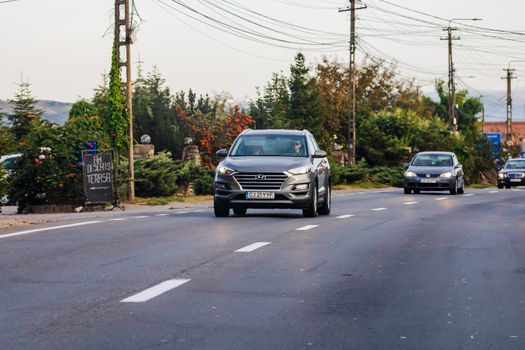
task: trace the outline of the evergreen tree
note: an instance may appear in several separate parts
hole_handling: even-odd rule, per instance
[[[30,83],[21,81],[18,85],[19,89],[14,98],[8,102],[13,105],[13,112],[9,115],[9,119],[12,125],[12,131],[17,141],[21,141],[25,139],[27,135],[31,132],[32,126],[32,121],[40,118],[43,113],[43,110],[37,108],[36,105],[37,101],[31,94],[30,87]]]
[[[16,151],[16,144],[14,136],[11,131],[11,128],[5,125],[4,124],[4,119],[8,116],[0,110],[0,155],[7,154]]]
[[[295,63],[290,67],[291,75],[289,80],[290,100],[288,115],[290,122],[290,126],[296,129],[308,129],[324,147],[329,146],[329,142],[327,133],[324,127],[324,112],[320,101],[320,97],[315,78],[309,77],[310,68],[305,65],[305,59],[303,54],[298,53],[295,58]]]

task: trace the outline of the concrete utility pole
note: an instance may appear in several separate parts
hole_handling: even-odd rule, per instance
[[[126,95],[126,107],[129,118],[129,126],[128,131],[129,139],[128,160],[129,158],[128,200],[135,200],[134,167],[133,140],[133,124],[132,101],[131,58],[132,30],[130,0],[115,0],[115,40],[114,44],[119,58],[120,66],[126,67],[126,81],[125,85]],[[122,62],[121,55],[121,48],[125,46],[126,56],[126,60]]]
[[[452,32],[458,29],[458,28],[450,26],[452,21],[478,21],[482,19],[476,18],[454,18],[449,20],[449,26],[442,30],[447,31],[447,38],[439,38],[442,40],[448,40],[448,79],[449,101],[449,127],[452,132],[458,132],[458,124],[456,106],[456,94],[454,78],[455,68],[454,69],[452,50],[452,40],[460,40],[460,36],[453,36]]]
[[[506,115],[506,141],[511,141],[512,137],[512,99],[511,80],[517,78],[513,74],[515,71],[515,69],[507,68],[503,69],[506,73],[506,77],[502,77],[502,79],[506,79],[507,83],[507,94]]]
[[[356,7],[356,0],[349,0],[350,6],[343,9],[339,9],[339,12],[346,12],[350,11],[350,23],[349,70],[349,100],[352,106],[349,108],[348,129],[348,143],[349,161],[350,165],[356,165],[356,89],[356,83],[355,54],[356,46],[355,23],[356,19],[355,12],[356,10],[365,9],[367,5],[357,8]]]

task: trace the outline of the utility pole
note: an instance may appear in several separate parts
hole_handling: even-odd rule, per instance
[[[354,166],[356,163],[356,81],[355,56],[356,46],[355,23],[356,20],[355,11],[358,10],[367,8],[366,5],[358,8],[356,8],[356,0],[349,0],[350,6],[343,9],[339,9],[339,12],[346,12],[350,11],[350,24],[349,69],[349,101],[352,105],[349,109],[348,128],[348,142],[349,164]]]
[[[442,30],[447,31],[447,38],[439,38],[442,40],[448,40],[448,78],[449,100],[449,127],[452,132],[458,132],[458,123],[456,107],[456,88],[454,80],[454,76],[455,70],[453,62],[452,47],[452,40],[460,40],[460,36],[452,36],[453,32],[459,29],[451,26],[452,21],[479,21],[483,19],[477,18],[454,18],[449,20],[449,26]]]
[[[128,184],[128,200],[135,200],[134,165],[133,142],[133,124],[132,101],[131,58],[132,31],[130,0],[115,0],[115,39],[114,43],[119,59],[119,65],[122,67],[126,67],[126,80],[125,84],[126,98],[126,107],[129,119],[128,133],[129,139],[129,146],[128,153],[129,165],[128,169],[129,173]],[[125,46],[126,57],[125,61],[122,60],[121,55],[121,48]]]
[[[448,110],[449,118],[449,128],[452,132],[456,132],[458,129],[456,114],[456,95],[454,77],[455,70],[453,62],[452,47],[452,40],[460,40],[460,37],[451,35],[453,31],[457,30],[457,28],[449,26],[443,30],[447,31],[447,38],[441,38],[441,40],[448,40],[448,76],[449,106]]]
[[[506,141],[511,141],[512,137],[512,97],[511,80],[517,78],[514,75],[515,69],[507,68],[502,70],[506,71],[506,76],[501,79],[506,79],[507,83],[507,94],[506,115]]]

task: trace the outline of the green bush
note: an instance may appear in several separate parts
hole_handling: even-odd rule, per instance
[[[401,167],[376,167],[371,169],[370,168],[371,181],[373,182],[396,187],[402,187],[404,183],[404,169]]]

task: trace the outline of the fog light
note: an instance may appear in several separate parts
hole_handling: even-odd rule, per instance
[[[216,183],[216,189],[221,190],[227,190],[228,188],[226,184],[220,183]]]
[[[299,191],[307,191],[309,187],[309,185],[307,184],[298,184],[300,185],[295,185],[294,190]]]

